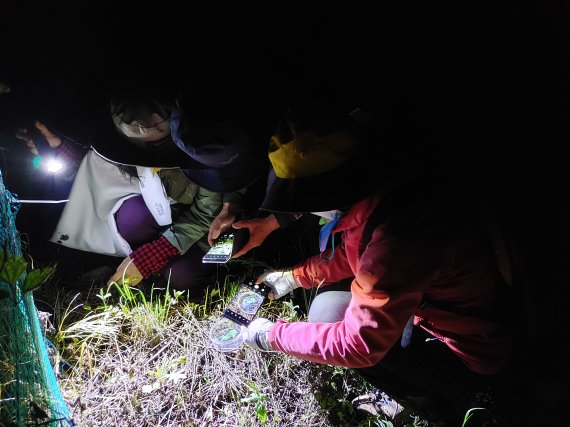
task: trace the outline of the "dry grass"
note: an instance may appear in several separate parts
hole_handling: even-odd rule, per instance
[[[221,317],[221,310],[233,284],[226,284],[199,303],[187,301],[182,294],[177,299],[164,294],[150,298],[148,291],[120,297],[116,289],[102,291],[99,298],[94,298],[94,293],[59,298],[59,324],[55,340],[70,367],[58,376],[60,387],[75,422],[83,427],[100,426],[270,426],[307,427],[389,425],[358,421],[349,402],[366,387],[350,370],[308,363],[279,353],[260,353],[244,345],[233,353],[221,353],[212,346],[208,336],[210,325]],[[272,319],[296,315],[287,304],[271,303],[263,307],[261,315]]]

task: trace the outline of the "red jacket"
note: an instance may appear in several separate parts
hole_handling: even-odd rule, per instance
[[[366,248],[360,247],[366,221],[380,200],[380,196],[374,196],[354,205],[341,219],[333,233],[342,233],[342,244],[335,248],[333,259],[326,261],[317,255],[296,266],[293,271],[296,281],[305,288],[324,286],[354,276],[351,286],[352,299],[343,320],[335,323],[279,322],[270,330],[269,340],[273,347],[293,356],[314,362],[355,368],[371,366],[379,362],[393,345],[397,345],[406,323],[411,315],[415,314],[414,323],[445,342],[462,360],[470,370],[482,374],[494,374],[504,366],[510,350],[510,342],[507,328],[499,322],[440,309],[441,304],[475,312],[489,312],[497,302],[497,287],[502,286],[489,240],[484,230],[458,212],[434,210],[414,216],[425,219],[417,223],[405,216],[425,208],[413,208],[394,216],[396,227],[381,225],[376,228]],[[418,308],[425,301],[434,301],[423,308]]]

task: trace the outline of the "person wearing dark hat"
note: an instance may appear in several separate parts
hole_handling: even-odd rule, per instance
[[[362,125],[362,111],[344,112],[333,107],[307,106],[287,110],[270,142],[269,155],[272,167],[262,208],[274,212],[314,213],[328,219],[320,234],[320,253],[291,268],[265,272],[256,280],[270,285],[272,298],[281,298],[300,288],[317,292],[310,306],[307,322],[288,322],[257,318],[248,326],[246,342],[251,348],[262,351],[276,351],[316,363],[353,368],[371,384],[412,410],[434,413],[441,419],[458,426],[466,408],[454,409],[454,403],[446,400],[448,393],[481,389],[494,381],[507,365],[511,349],[511,333],[506,321],[507,306],[500,294],[504,287],[486,228],[473,199],[462,195],[454,185],[420,173],[403,172],[390,164],[390,158],[370,128]],[[347,278],[351,281],[349,291],[320,291]]]
[[[268,110],[263,104],[253,106],[242,92],[240,82],[229,78],[209,75],[194,78],[183,85],[176,98],[176,108],[172,116],[172,138],[180,150],[193,162],[191,167],[182,167],[186,175],[192,180],[205,188],[225,194],[223,211],[230,210],[228,218],[223,225],[226,229],[233,223],[239,211],[254,209],[259,202],[249,203],[251,199],[256,197],[253,189],[259,187],[263,192],[263,183],[269,171],[265,142],[271,133],[271,129],[274,125],[275,117],[258,107]],[[213,228],[210,236],[211,244],[220,231]]]
[[[183,170],[192,180],[209,189],[224,192],[224,201],[221,213],[210,228],[208,241],[212,245],[221,232],[228,229],[244,230],[242,244],[232,255],[232,259],[241,257],[254,248],[261,246],[270,233],[280,228],[287,228],[303,215],[286,212],[266,212],[258,210],[265,188],[259,184],[264,184],[270,169],[267,153],[266,141],[271,135],[280,115],[281,108],[269,107],[276,102],[261,102],[250,92],[244,93],[242,88],[250,86],[231,80],[234,84],[229,84],[227,79],[213,78],[199,84],[186,84],[177,97],[177,108],[172,117],[172,136],[177,146],[192,159],[202,165]]]
[[[208,241],[212,245],[221,232],[231,228],[249,231],[241,234],[245,239],[240,239],[243,245],[231,257],[236,258],[243,255],[253,248],[261,245],[267,236],[276,229],[287,226],[297,218],[287,213],[257,217],[259,204],[263,197],[264,183],[270,168],[266,150],[266,142],[271,134],[279,115],[265,103],[253,101],[253,93],[243,93],[243,83],[232,79],[209,77],[186,83],[176,98],[176,108],[171,119],[172,137],[177,146],[191,159],[190,167],[181,166],[184,172],[191,180],[208,189],[224,193],[223,209],[210,228]]]

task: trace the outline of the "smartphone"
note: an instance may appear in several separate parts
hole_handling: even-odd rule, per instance
[[[234,233],[225,233],[220,236],[203,257],[202,260],[203,263],[226,263],[231,257],[233,252],[234,240]]]
[[[263,303],[266,299],[271,288],[264,284],[256,284],[252,282],[248,284],[242,284],[223,312],[223,316],[241,325],[246,326],[252,321]]]
[[[224,233],[218,238],[214,244],[204,256],[201,261],[204,263],[225,263],[229,261],[234,253],[243,247],[249,238],[249,230],[245,228],[243,229],[231,229],[231,231]]]

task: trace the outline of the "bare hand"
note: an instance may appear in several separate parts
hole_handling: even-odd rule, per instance
[[[20,128],[15,134],[15,136],[19,139],[23,140],[26,144],[28,148],[28,149],[33,155],[37,156],[39,155],[39,151],[38,151],[28,130],[28,129],[24,128]]]
[[[123,284],[131,286],[135,286],[142,281],[142,275],[130,257],[126,257],[119,266],[116,271],[114,275],[108,280],[107,285],[111,285],[113,282],[116,283]]]
[[[50,131],[42,122],[36,121],[34,125],[36,128],[47,141],[51,148],[56,148],[60,146],[62,142],[61,138]],[[26,142],[28,149],[35,155],[39,155],[39,152],[33,141],[32,135],[27,128],[21,128],[16,132],[15,136],[20,139]]]
[[[46,140],[51,148],[56,148],[60,146],[62,142],[61,138],[55,134],[50,131],[42,122],[36,121],[35,126]]]
[[[236,217],[236,208],[233,204],[229,203],[224,203],[222,209],[218,215],[210,225],[208,235],[208,243],[212,246],[215,242],[222,232],[229,228],[234,222]]]
[[[241,249],[233,255],[233,258],[237,258],[245,254],[250,250],[261,245],[268,235],[275,230],[279,228],[279,224],[274,215],[270,215],[265,218],[258,218],[239,221],[233,224],[233,228],[237,229],[246,228],[249,230],[249,239]]]

